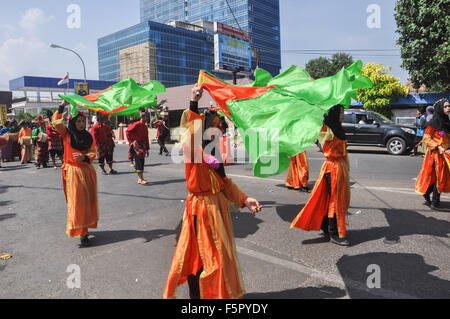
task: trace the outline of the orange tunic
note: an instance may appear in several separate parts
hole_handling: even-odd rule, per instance
[[[192,127],[192,121],[202,118],[198,114],[190,112],[188,120],[188,134],[183,148],[186,162],[186,173],[187,187],[190,193],[187,198],[181,232],[172,262],[164,292],[164,298],[176,298],[177,287],[186,282],[189,275],[195,275],[204,267],[199,279],[201,299],[231,299],[242,298],[245,292],[242,287],[242,281],[238,259],[236,251],[232,224],[229,207],[232,202],[243,208],[248,197],[228,178],[223,179],[212,169],[205,162],[202,157],[203,152],[199,146],[195,150],[187,143],[195,133]],[[200,151],[200,161],[194,162],[195,157]],[[202,125],[200,121],[198,128],[201,132]],[[194,215],[198,217],[194,225]]]
[[[21,160],[22,164],[24,164],[32,160],[32,145],[26,146],[27,145],[23,145],[21,146],[22,150],[21,155]],[[31,137],[32,135],[32,129],[30,128],[23,128],[19,131],[18,140],[20,143],[22,138],[23,137]]]
[[[296,227],[307,231],[316,230],[320,230],[323,220],[328,212],[328,217],[333,218],[336,214],[339,235],[342,239],[346,234],[346,219],[347,213],[350,203],[350,182],[349,167],[347,151],[347,141],[335,137],[331,129],[324,125],[320,134],[319,139],[323,147],[323,153],[326,158],[312,192],[308,201],[302,210],[291,224],[291,228]],[[327,184],[324,175],[331,172],[331,194],[328,194]]]
[[[450,192],[450,171],[446,161],[446,156],[443,154],[439,154],[439,151],[434,149],[438,146],[442,146],[446,151],[449,146],[449,134],[445,133],[441,136],[438,130],[429,126],[426,130],[422,141],[427,145],[428,149],[425,156],[423,164],[415,185],[415,192],[424,195],[430,185],[432,185],[437,182],[437,188],[439,193],[446,193]]]
[[[95,159],[95,143],[92,144],[89,150],[81,151],[72,148],[70,135],[63,123],[62,114],[56,113],[53,117],[53,125],[56,131],[61,135],[64,146],[64,164],[62,168],[63,172],[63,184],[68,210],[67,235],[70,237],[82,237],[88,233],[88,228],[97,228],[98,218],[97,181],[96,172],[91,162]],[[73,153],[81,153],[90,157],[90,163],[74,161]]]
[[[309,173],[309,168],[307,158],[305,152],[299,154],[294,157],[291,157],[291,164],[288,173],[286,181],[286,186],[291,187],[295,189],[299,189],[308,185]]]

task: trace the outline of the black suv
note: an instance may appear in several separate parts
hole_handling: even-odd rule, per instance
[[[359,146],[373,146],[386,147],[389,153],[395,155],[400,155],[409,151],[414,147],[416,136],[416,132],[415,127],[394,124],[391,120],[381,114],[363,109],[347,109],[345,112],[345,119],[342,125],[348,140],[348,145]]]

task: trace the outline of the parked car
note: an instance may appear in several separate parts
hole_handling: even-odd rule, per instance
[[[363,109],[349,109],[345,111],[345,119],[342,125],[347,137],[349,146],[370,146],[385,147],[390,154],[395,155],[399,155],[407,153],[414,147],[416,135],[416,128],[412,126],[402,125],[397,125],[385,116],[376,112],[370,111]]]

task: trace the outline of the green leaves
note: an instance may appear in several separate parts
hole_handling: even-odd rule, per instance
[[[401,53],[403,61],[402,67],[410,72],[410,76],[415,88],[419,88],[424,83],[427,87],[440,88],[446,90],[450,90],[450,47],[449,43],[450,35],[450,0],[398,0],[396,4],[395,13],[395,17],[398,28],[396,32],[401,34],[397,42],[402,48]]]
[[[364,108],[378,112],[390,118],[392,114],[390,107],[391,101],[395,101],[400,95],[405,97],[409,94],[409,90],[407,86],[400,83],[400,79],[387,73],[391,70],[390,66],[386,67],[381,64],[369,63],[362,68],[361,74],[369,77],[373,84],[373,88],[363,89],[357,89],[357,96],[360,101],[364,102]]]

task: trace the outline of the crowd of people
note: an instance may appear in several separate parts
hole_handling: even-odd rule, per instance
[[[205,137],[204,130],[221,127],[221,117],[213,108],[204,113],[199,112],[198,104],[203,94],[203,88],[197,83],[192,90],[192,97],[184,118],[186,133],[182,139],[188,195],[180,234],[163,293],[164,298],[175,298],[178,285],[188,282],[191,299],[221,299],[242,298],[244,293],[234,239],[230,211],[231,203],[257,214],[263,207],[257,200],[246,195],[226,174],[224,164],[213,152],[206,154],[207,145],[216,137]],[[66,126],[64,119],[65,108],[69,103],[63,102],[55,114],[48,113],[46,118],[51,121],[46,125],[44,117],[39,117],[32,129],[28,123],[8,123],[1,131],[2,136],[18,130],[18,142],[22,148],[22,164],[29,163],[34,146],[36,167],[47,167],[49,153],[55,168],[55,157],[59,156],[62,162],[63,187],[68,208],[67,219],[67,236],[80,238],[82,248],[90,246],[88,229],[97,228],[99,212],[97,193],[97,175],[92,163],[97,158],[103,175],[118,173],[113,169],[114,157],[114,134],[104,115],[97,114],[98,122],[88,132],[86,115],[73,107]],[[342,105],[336,105],[325,115],[319,141],[326,159],[306,204],[292,222],[290,227],[310,231],[322,231],[322,235],[333,244],[349,246],[346,227],[347,213],[350,203],[350,169],[347,151],[347,138],[342,126],[344,119],[344,109]],[[440,210],[440,193],[450,192],[450,118],[450,102],[444,99],[437,102],[432,110],[427,107],[427,115],[418,111],[417,125],[422,129],[416,133],[426,147],[424,161],[415,186],[415,191],[425,198],[425,204],[434,210]],[[145,109],[140,109],[140,119],[127,127],[126,136],[130,144],[128,156],[138,176],[138,185],[150,184],[144,177],[145,158],[149,156],[150,145],[148,132],[149,114]],[[292,158],[285,186],[310,193],[308,185],[309,171],[306,153],[302,153]],[[168,128],[166,120],[157,121],[160,155],[169,153],[164,144]],[[2,157],[11,154],[12,144],[10,140],[2,148]],[[203,138],[200,145],[195,144],[194,136],[199,133]],[[201,125],[193,125],[198,120]]]

